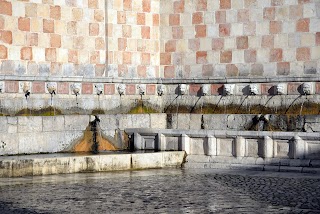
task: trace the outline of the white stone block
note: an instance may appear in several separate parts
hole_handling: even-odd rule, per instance
[[[29,117],[18,117],[18,132],[21,133],[30,133],[41,132],[42,130],[42,117],[31,116]]]
[[[207,146],[206,155],[212,156],[216,156],[217,154],[217,140],[216,138],[212,136],[208,136],[207,139]]]
[[[65,130],[73,130],[82,131],[86,130],[86,129],[89,124],[89,116],[87,115],[65,115],[65,127],[64,125]]]
[[[191,154],[191,144],[189,136],[188,136],[184,134],[181,136],[182,151],[185,151],[187,155],[188,154]]]
[[[317,18],[311,18],[310,21],[310,28],[309,26],[310,30],[308,31],[315,33],[320,31],[320,19],[319,17]],[[320,8],[320,5],[319,6]]]
[[[286,34],[278,34],[274,36],[274,47],[281,48],[287,48],[288,46],[288,35]]]
[[[309,3],[307,4],[303,4],[303,16],[304,18],[308,18],[315,17],[316,15],[316,10],[315,3]]]
[[[152,153],[136,154],[132,154],[132,168],[134,169],[138,169],[155,168],[161,168],[163,165],[163,157],[162,153],[158,152],[160,153]]]
[[[264,138],[263,147],[263,157],[266,158],[272,158],[273,156],[273,141],[269,136],[265,136]]]
[[[120,155],[112,155],[112,169],[115,170],[126,170],[131,169],[131,161],[132,155],[130,154],[122,154]],[[100,160],[104,158],[100,156]],[[105,163],[106,163],[107,160],[102,161]],[[145,158],[144,160],[146,160]]]
[[[242,36],[244,34],[243,31],[243,23],[232,23],[231,26],[231,30],[230,35],[233,36]]]
[[[245,138],[244,138],[240,136],[238,136],[237,138],[236,136],[235,143],[235,156],[238,157],[244,157],[245,155],[246,149],[245,144],[246,146],[246,142]]]
[[[162,152],[163,158],[163,162],[162,166],[165,167],[180,167],[182,164],[184,160],[185,154],[185,152]]]

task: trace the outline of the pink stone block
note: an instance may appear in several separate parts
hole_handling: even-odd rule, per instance
[[[288,83],[288,94],[291,95],[296,95],[300,94],[298,90],[298,89],[301,84],[302,83]]]
[[[37,94],[45,93],[45,82],[33,82],[32,85],[32,93]]]
[[[189,95],[193,95],[194,96],[198,94],[199,92],[200,94],[201,86],[202,85],[196,84],[192,84],[191,86],[190,84],[189,91]]]
[[[316,93],[315,91],[316,94],[320,94],[320,82],[317,82],[316,85]]]
[[[211,95],[222,95],[223,85],[224,84],[212,84],[211,87]]]
[[[273,84],[269,83],[262,83],[261,86],[261,94],[263,95],[267,95],[272,94],[271,90],[273,86]]]
[[[58,82],[57,87],[57,93],[60,94],[69,94],[69,83],[65,82]]]
[[[146,94],[149,95],[154,95],[155,93],[156,86],[153,84],[149,84],[151,85],[147,85],[146,88]]]
[[[82,94],[92,94],[93,92],[93,84],[91,83],[82,83]]]
[[[18,81],[5,81],[5,92],[8,93],[17,93],[19,90],[19,85]]]
[[[130,84],[126,85],[126,94],[129,95],[134,95],[136,92],[136,86],[133,84]]]
[[[105,84],[104,87],[104,94],[107,95],[114,95],[115,93],[115,85],[113,84]]]

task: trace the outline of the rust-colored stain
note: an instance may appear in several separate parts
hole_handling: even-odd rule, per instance
[[[92,150],[93,142],[92,138],[93,132],[88,130],[86,130],[84,134],[84,136],[82,140],[73,147],[73,152],[91,152]],[[97,138],[98,146],[98,151],[114,151],[118,149],[106,139],[105,139],[100,135],[102,134],[98,134]]]

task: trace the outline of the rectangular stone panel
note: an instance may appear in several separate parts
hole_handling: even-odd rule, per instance
[[[234,156],[234,146],[235,148],[234,143],[235,145],[234,139],[217,139],[218,149],[217,149],[219,157],[220,156],[227,156],[229,157]]]
[[[191,138],[190,141],[190,145],[191,149],[190,147],[191,154],[196,155],[204,155],[207,148],[206,140],[208,139],[204,138]]]

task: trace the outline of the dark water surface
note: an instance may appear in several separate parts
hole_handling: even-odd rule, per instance
[[[285,173],[225,171],[209,170],[195,170],[166,169],[160,170],[128,171],[124,172],[73,174],[4,179],[0,179],[0,214],[13,213],[320,213],[320,177],[315,175]]]

